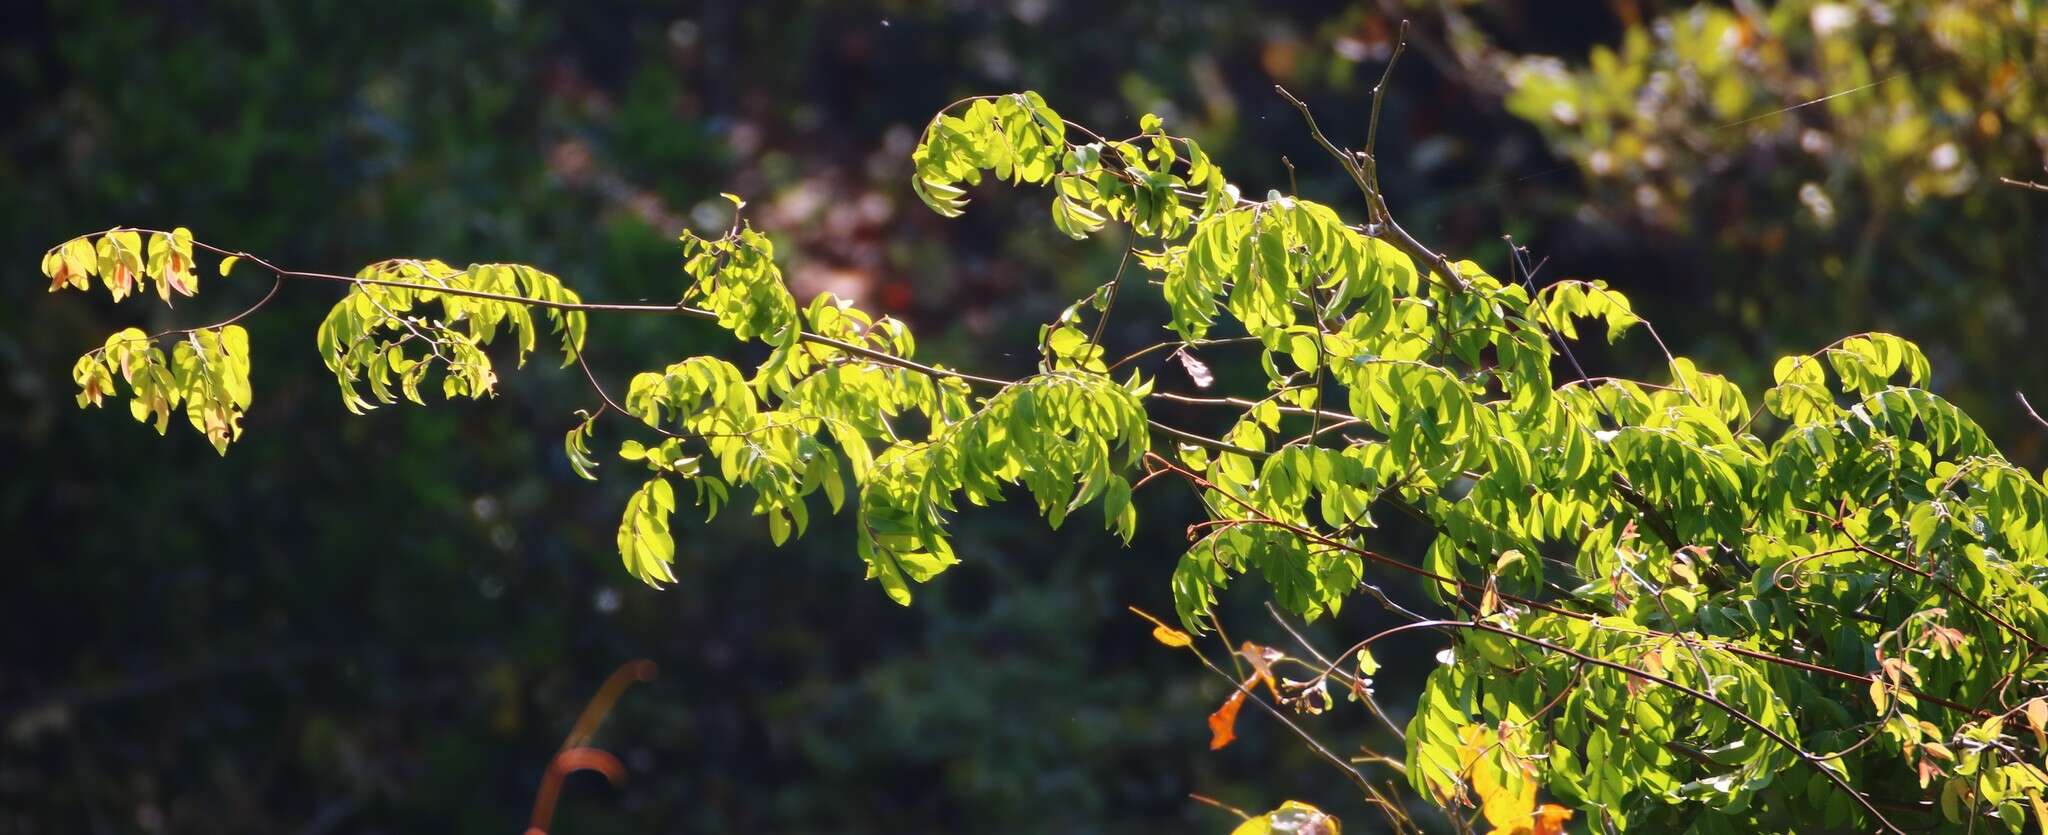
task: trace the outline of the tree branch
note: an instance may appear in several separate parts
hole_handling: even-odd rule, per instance
[[[2035,421],[2040,424],[2045,428],[2048,428],[2048,419],[2044,419],[2040,413],[2038,413],[2028,400],[2023,392],[2016,391],[2015,395],[2021,405],[2027,414]]]
[[[1487,632],[1530,644],[1584,663],[1611,669],[1674,689],[1711,706],[1757,731],[1810,765],[1837,787],[1853,798],[1883,829],[1896,835],[1905,835],[1904,831],[1890,821],[1863,793],[1859,792],[1840,775],[1825,766],[1820,758],[1805,750],[1792,740],[1719,697],[1649,671],[1594,656],[1557,644],[1482,621],[1448,623],[1444,625]]]
[[[1335,670],[1336,664],[1326,657],[1293,626],[1282,615],[1269,600],[1265,606],[1271,617],[1280,627],[1290,635],[1301,648],[1312,656],[1328,670]],[[1362,687],[1354,688],[1368,709],[1397,739],[1407,742],[1407,735],[1405,730],[1391,720],[1378,704],[1376,699]]]
[[[261,257],[242,251],[233,251],[195,240],[193,245],[224,256],[233,256],[270,270],[277,278],[404,288],[564,311],[672,315],[717,322],[718,316],[715,312],[682,304],[659,304],[564,302],[466,289],[284,269]],[[1013,385],[1015,381],[973,375],[927,365],[855,344],[805,331],[799,334],[800,341],[823,345],[871,360],[938,378],[956,378],[970,383],[1000,387]],[[163,234],[152,229],[123,228],[110,231],[133,231],[150,234]]]
[[[1325,536],[1313,530],[1269,517],[1237,497],[1218,489],[1204,477],[1155,454],[1146,457],[1162,470],[1175,473],[1198,489],[1218,493],[1252,514],[1253,518],[1220,521],[1225,524],[1263,524],[1286,530],[1310,542],[1354,554],[1368,560],[1424,579],[1450,584],[1468,592],[1484,592],[1486,587],[1457,577],[1442,575],[1384,554]],[[1734,642],[1703,639],[1701,645],[1749,658],[1864,686],[1882,680],[1876,675],[1864,675],[1750,648]],[[1502,600],[1531,609],[1583,621],[1599,623],[1596,616],[1496,589],[1494,593]],[[1901,690],[1927,702],[1979,718],[1989,718],[1992,713],[1920,690],[1902,686]],[[1675,633],[1641,627],[1625,631],[1647,637],[1677,639]],[[1600,628],[1617,629],[1603,624]]]
[[[1372,106],[1368,126],[1364,155],[1369,160],[1374,158],[1378,128],[1381,120],[1381,110],[1387,85],[1406,46],[1409,21],[1402,19],[1396,38],[1396,42],[1380,80],[1372,89]]]
[[[1387,241],[1438,276],[1447,287],[1463,293],[1469,286],[1443,256],[1423,245],[1394,221],[1381,192],[1361,163],[1349,153],[1337,147],[1318,126],[1307,104],[1277,84],[1274,89],[1301,113],[1313,138],[1332,156],[1336,158],[1367,200],[1369,209],[1381,219],[1375,228],[1368,228],[1367,234]]]

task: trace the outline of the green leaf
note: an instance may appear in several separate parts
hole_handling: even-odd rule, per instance
[[[675,506],[673,489],[665,478],[657,477],[648,481],[630,498],[620,525],[617,538],[619,551],[628,571],[648,585],[660,588],[662,584],[676,582],[671,567],[676,550],[669,526]]]
[[[595,417],[587,412],[579,411],[584,420],[569,430],[564,439],[565,455],[572,470],[581,478],[591,481],[597,480],[594,470],[600,465],[591,457],[588,440],[595,427]]]

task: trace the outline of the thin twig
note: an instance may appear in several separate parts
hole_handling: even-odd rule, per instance
[[[617,412],[622,415],[632,416],[632,412],[620,405],[605,388],[596,376],[587,361],[584,347],[578,344],[574,349],[574,358],[593,391],[600,397],[604,404],[597,414],[592,416],[591,420],[601,417],[606,410]],[[680,438],[689,436],[666,429],[652,421],[642,420],[641,423],[666,436]]]
[[[1245,699],[1257,705],[1299,737],[1321,758],[1340,770],[1370,796],[1376,791],[1364,775],[1289,718],[1286,714],[1257,695],[1252,685],[1257,682],[1257,677],[1249,677],[1242,681],[1235,679],[1198,649],[1190,646],[1190,650],[1216,675],[1231,683],[1237,692],[1243,694]]]
[[[1293,533],[1312,543],[1352,553],[1364,559],[1425,579],[1448,584],[1468,592],[1483,591],[1485,587],[1458,577],[1443,575],[1378,552],[1326,536],[1308,528],[1268,517],[1241,499],[1219,489],[1205,478],[1155,453],[1148,453],[1146,457],[1151,464],[1179,476],[1206,496],[1212,494],[1225,498],[1253,514],[1252,518],[1217,520],[1217,524],[1236,525],[1256,524],[1279,528]],[[1702,639],[1703,645],[1744,657],[1864,686],[1883,680],[1877,675],[1864,675],[1747,647],[1739,643]],[[1602,624],[1596,616],[1531,598],[1495,590],[1501,600],[1535,610],[1596,624],[1600,628],[1619,631],[1648,638],[1676,638],[1674,633],[1642,627],[1626,630]],[[1900,690],[1911,694],[1923,701],[1979,718],[1989,718],[1995,714],[1923,691],[1901,685]]]
[[[1190,405],[1209,406],[1224,406],[1249,409],[1256,407],[1262,402],[1238,397],[1199,397],[1169,392],[1154,391],[1153,398]],[[1358,418],[1347,413],[1320,409],[1311,409],[1288,405],[1277,405],[1280,413],[1317,417],[1342,421],[1363,422]]]
[[[1307,104],[1282,87],[1276,85],[1275,90],[1301,113],[1312,136],[1348,173],[1367,200],[1371,210],[1384,220],[1377,228],[1369,230],[1374,236],[1387,241],[1414,260],[1425,265],[1449,287],[1462,293],[1469,285],[1442,255],[1423,245],[1393,220],[1383,195],[1357,159],[1331,142],[1318,126]]]
[[[1168,340],[1148,345],[1122,358],[1108,366],[1108,371],[1112,373],[1119,368],[1144,356],[1170,348],[1182,349],[1192,347],[1204,347],[1222,345],[1256,343],[1261,341],[1258,337],[1246,336],[1197,340]]]
[[[1189,793],[1190,799],[1235,815],[1241,820],[1250,820],[1253,816],[1241,809],[1222,802],[1216,799],[1197,793]]]
[[[1322,654],[1292,625],[1286,620],[1269,600],[1265,606],[1271,617],[1281,628],[1289,634],[1302,649],[1314,657],[1328,669],[1333,669],[1337,665]],[[1371,695],[1362,687],[1354,688],[1370,712],[1392,732],[1396,738],[1406,741],[1406,732],[1388,717]]]
[[[1135,246],[1134,240],[1126,246],[1116,271],[1111,280],[1108,300],[1098,319],[1097,325],[1090,340],[1091,345],[1099,347],[1107,324],[1114,309],[1118,296],[1121,279]]]
[[[677,315],[716,322],[719,315],[712,311],[683,304],[656,304],[565,302],[459,288],[284,269],[258,256],[246,252],[229,250],[199,241],[193,241],[194,246],[225,256],[235,256],[270,270],[276,277],[375,286],[386,286],[567,311]],[[1014,385],[1015,381],[973,375],[927,365],[866,347],[805,331],[799,334],[800,340],[830,347],[871,360],[917,372],[935,378],[956,378],[971,383],[1000,387]],[[163,234],[154,230],[124,228],[112,231],[135,231],[152,234]]]
[[[187,328],[170,329],[144,337],[148,343],[167,336],[182,336],[199,331],[212,330],[219,330],[236,323],[249,316],[268,304],[276,295],[283,282],[283,278],[277,278],[267,293],[251,306],[223,320],[211,324]],[[89,350],[88,355],[105,352],[106,346]]]
[[[1364,153],[1369,158],[1374,158],[1378,128],[1381,121],[1381,110],[1385,92],[1397,64],[1405,49],[1409,24],[1409,20],[1403,19],[1400,24],[1395,44],[1381,78],[1372,90],[1372,104]]]
[[[1241,455],[1253,458],[1265,458],[1269,454],[1262,451],[1241,447],[1216,439],[1179,429],[1155,420],[1148,420],[1148,426],[1172,437],[1213,450]]]
[[[2028,415],[2036,422],[2041,424],[2044,428],[2048,428],[2048,419],[2044,419],[2034,408],[2023,393],[2016,391],[2015,395],[2021,405]]]

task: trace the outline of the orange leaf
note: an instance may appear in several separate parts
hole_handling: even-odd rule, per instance
[[[1246,690],[1240,688],[1231,695],[1222,706],[1208,717],[1208,723],[1212,733],[1211,750],[1218,750],[1228,745],[1235,739],[1234,726],[1240,709],[1246,698]]]
[[[1572,810],[1556,804],[1542,804],[1536,812],[1533,835],[1564,835],[1564,822],[1569,820],[1575,815]]]
[[[1171,627],[1147,612],[1134,606],[1128,606],[1128,610],[1155,625],[1152,636],[1163,645],[1174,648],[1183,648],[1191,646],[1193,642],[1192,636],[1185,632]]]
[[[1254,671],[1257,679],[1264,682],[1273,695],[1276,701],[1280,699],[1275,678],[1271,670],[1272,664],[1286,656],[1276,649],[1255,644],[1249,641],[1241,643],[1239,654],[1247,660]]]
[[[1192,643],[1192,637],[1185,632],[1161,625],[1156,627],[1152,634],[1157,641],[1166,646],[1176,648],[1189,647]]]
[[[1921,788],[1926,788],[1931,781],[1936,777],[1945,773],[1934,763],[1932,759],[1924,754],[1918,760],[1917,773]]]
[[[130,293],[134,283],[134,272],[125,264],[116,264],[112,272],[106,279],[110,291],[117,302]]]

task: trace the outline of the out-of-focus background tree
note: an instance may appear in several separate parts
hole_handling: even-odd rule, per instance
[[[239,276],[176,308],[41,295],[34,262],[50,243],[113,224],[190,225],[202,238],[315,269],[344,270],[392,254],[537,263],[601,300],[676,299],[675,234],[730,222],[720,191],[746,194],[802,300],[826,289],[911,321],[928,356],[1004,374],[1025,369],[1035,326],[1115,271],[1123,241],[1068,242],[1033,201],[990,195],[958,222],[935,218],[909,194],[907,152],[930,113],[965,94],[1035,88],[1072,120],[1121,130],[1149,111],[1197,138],[1246,187],[1289,189],[1357,211],[1356,198],[1270,87],[1279,82],[1314,102],[1331,131],[1357,133],[1401,16],[1414,22],[1382,130],[1382,177],[1403,223],[1431,244],[1508,272],[1507,234],[1551,277],[1603,277],[1626,289],[1677,351],[1755,383],[1778,357],[1866,328],[1899,331],[1935,356],[1938,391],[1962,403],[2024,464],[2048,459],[2012,392],[2048,393],[2048,372],[2031,358],[2048,286],[2048,196],[1998,185],[1997,176],[2039,180],[2048,142],[2048,10],[2033,1],[1470,4],[933,2],[826,3],[237,2],[136,4],[71,0],[17,8],[0,34],[0,76],[10,90],[0,222],[15,293],[0,308],[0,614],[0,832],[517,832],[544,764],[590,691],[622,660],[652,658],[662,678],[629,694],[598,736],[632,774],[622,790],[575,777],[557,824],[562,831],[1147,831],[1231,825],[1189,791],[1260,809],[1298,795],[1369,827],[1369,814],[1275,726],[1245,725],[1243,742],[1210,755],[1202,718],[1226,690],[1154,645],[1123,606],[1166,609],[1169,541],[1123,547],[1004,511],[965,514],[957,545],[974,557],[901,610],[864,582],[843,530],[827,523],[779,551],[744,522],[688,528],[673,589],[655,593],[621,571],[610,541],[627,485],[582,483],[561,462],[558,434],[589,395],[577,377],[537,367],[509,377],[496,401],[346,415],[308,336],[331,297],[291,292],[252,323],[259,397],[244,440],[224,460],[189,432],[158,438],[117,411],[75,412],[69,362],[118,327],[208,322],[267,289]],[[706,328],[636,318],[596,322],[590,352],[609,380],[713,344]],[[1381,692],[1405,707],[1429,653],[1387,659]],[[1226,623],[1278,640],[1249,594]],[[1371,627],[1372,612],[1353,611],[1317,632],[1331,642]],[[1142,496],[1168,536],[1185,498]],[[1131,315],[1110,341],[1129,347],[1156,339]],[[1347,746],[1369,730],[1343,719],[1318,730]],[[1638,371],[1647,357],[1589,357],[1615,371]]]
[[[2043,377],[2038,364],[2011,361],[2043,310],[2040,195],[2000,186],[1999,178],[2040,179],[2048,136],[2048,8],[2037,2],[1953,0],[1942,2],[1742,2],[1624,13],[1620,37],[1593,47],[1582,59],[1516,52],[1513,45],[1488,43],[1484,22],[1451,15],[1448,30],[1473,76],[1498,80],[1507,111],[1537,127],[1549,146],[1585,176],[1587,195],[1574,219],[1608,234],[1677,242],[1667,279],[1696,285],[1685,297],[1708,313],[1686,350],[1712,351],[1716,358],[1779,352],[1787,337],[1825,340],[1860,330],[1887,329],[1935,343],[1943,384],[1965,408],[2001,427],[2017,426],[2014,391]],[[2040,460],[2039,435],[2001,433],[2018,456]]]

